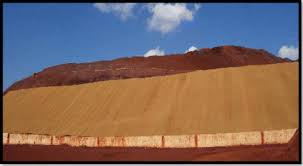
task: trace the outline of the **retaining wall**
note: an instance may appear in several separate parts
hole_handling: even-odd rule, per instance
[[[8,144],[9,143],[8,140],[8,133],[3,133],[3,144]]]
[[[176,136],[164,136],[164,147],[175,147],[179,148],[184,147],[196,147],[196,143],[195,139],[196,135],[180,135]]]
[[[262,144],[262,136],[261,132],[242,132],[240,133],[228,133],[220,134],[222,133],[214,134],[199,134],[198,137],[198,147],[210,147],[227,146],[246,145],[258,145]]]
[[[121,137],[91,137],[69,136],[50,136],[46,135],[24,134],[13,134],[3,133],[3,144],[29,144],[52,145],[59,145],[66,144],[72,146],[102,147],[147,147],[170,148],[206,147],[234,146],[239,145],[250,145],[273,144],[278,144],[287,143],[292,137],[297,129],[288,129],[284,130],[259,131],[251,132],[229,133],[207,134],[185,135],[150,136],[143,136]]]
[[[86,137],[68,136],[52,136],[52,143],[53,145],[57,145],[66,144],[72,146],[82,146],[93,147],[97,147],[98,145],[98,138],[94,137]]]
[[[8,140],[9,144],[36,144],[47,145],[51,145],[52,143],[51,139],[52,137],[53,136],[43,135],[25,134],[8,134]]]
[[[296,130],[292,129],[288,129],[286,130],[278,130],[266,131],[262,132],[264,133],[264,143],[267,144],[278,144],[287,143],[294,134],[295,134]]]
[[[141,136],[137,137],[125,137],[125,145],[135,147],[162,147],[162,136]]]

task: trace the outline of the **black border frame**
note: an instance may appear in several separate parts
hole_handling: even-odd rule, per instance
[[[213,3],[298,3],[298,18],[299,28],[298,26],[299,33],[298,40],[299,56],[298,60],[299,66],[299,103],[298,101],[299,107],[299,125],[298,129],[299,133],[299,161],[265,161],[227,161],[229,162],[221,161],[212,161],[208,162],[204,161],[102,161],[98,162],[92,161],[36,161],[4,161],[3,154],[3,149],[2,152],[2,159],[1,163],[4,164],[21,164],[19,163],[28,164],[69,164],[67,163],[74,164],[123,164],[121,163],[130,164],[160,164],[158,163],[167,164],[200,164],[204,163],[223,164],[298,164],[302,163],[302,139],[301,118],[302,114],[301,99],[301,88],[302,84],[301,79],[301,72],[302,68],[301,64],[302,42],[301,38],[302,32],[301,26],[302,24],[301,20],[302,12],[302,2],[298,0],[272,0],[274,1],[266,0],[265,1],[251,0],[246,1],[240,0],[228,0],[230,1],[218,0],[211,1],[207,0],[192,0],[188,1],[184,0],[178,0],[174,2],[184,2],[188,3],[192,2]],[[83,0],[61,0],[63,1],[57,0],[45,1],[33,0],[27,0],[27,3],[46,3],[44,2],[51,3],[60,3],[64,2],[83,3],[106,2],[111,2],[104,0],[91,0],[87,1]],[[2,23],[2,43],[3,41],[3,34],[4,36],[3,27],[3,17],[4,13],[3,8],[3,3],[24,3],[24,1],[20,0],[5,0],[1,3]],[[2,109],[1,117],[2,121],[1,126],[3,132],[3,111]],[[3,47],[1,47],[2,55],[2,66],[3,64]],[[121,0],[117,0],[113,2],[128,2]],[[133,0],[133,2],[142,2],[137,0]],[[3,97],[1,101],[2,105],[3,110]],[[154,0],[149,1],[150,2],[158,2]],[[3,73],[3,65],[2,67],[2,75]],[[3,144],[1,144],[2,150],[3,148]],[[3,139],[1,136],[1,140]],[[3,87],[3,80],[2,85]]]

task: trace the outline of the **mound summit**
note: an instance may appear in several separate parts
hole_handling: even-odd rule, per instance
[[[205,48],[183,54],[175,54],[163,56],[139,57],[121,58],[110,61],[101,61],[86,63],[78,63],[80,64],[73,63],[63,64],[47,68],[24,79],[16,82],[7,89],[4,93],[4,96],[8,91],[38,87],[69,85],[73,85],[91,82],[111,80],[131,78],[139,78],[168,75],[193,71],[198,70],[203,70],[219,68],[243,66],[249,65],[272,64],[286,62],[290,62],[290,60],[280,58],[262,49],[255,49],[236,46],[219,46],[221,47]]]

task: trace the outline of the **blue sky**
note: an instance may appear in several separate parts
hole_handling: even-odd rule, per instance
[[[4,50],[3,91],[16,81],[24,78],[49,66],[73,62],[77,63],[101,60],[108,60],[128,56],[143,56],[149,51],[158,54],[182,53],[192,46],[199,48],[213,47],[223,45],[238,45],[246,47],[265,49],[278,56],[285,57],[298,57],[298,4],[277,3],[273,4],[255,4],[251,3],[239,4],[208,3],[202,4],[96,4],[89,3],[73,4],[6,4],[4,6],[4,39],[3,46]]]

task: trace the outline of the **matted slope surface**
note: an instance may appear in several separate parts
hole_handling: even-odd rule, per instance
[[[189,134],[218,133],[283,129],[298,127],[298,62],[280,64],[251,66],[199,71],[181,74],[141,79],[131,79],[100,82],[71,86],[49,87],[11,91],[4,96],[4,133],[25,133],[61,135],[96,136],[128,136]]]

